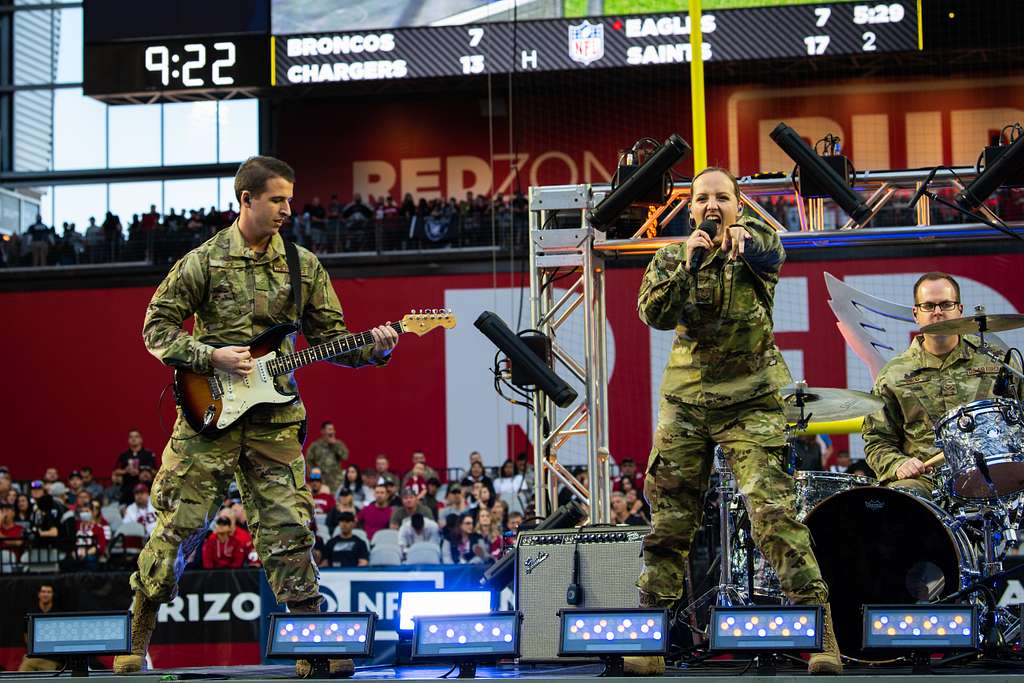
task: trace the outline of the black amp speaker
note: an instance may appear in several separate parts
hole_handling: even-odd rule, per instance
[[[582,594],[582,601],[574,606],[584,608],[629,608],[637,606],[638,592],[635,584],[643,568],[642,543],[651,528],[639,526],[610,526],[603,525],[576,529],[552,529],[521,532],[518,536],[515,581],[516,606],[523,616],[521,631],[521,661],[556,661],[559,638],[559,609],[574,607],[566,602],[568,586],[575,582]],[[574,561],[577,550],[579,558],[577,574],[574,581]]]

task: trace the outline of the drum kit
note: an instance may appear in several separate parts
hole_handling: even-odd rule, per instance
[[[1020,643],[1022,632],[1020,615],[997,605],[994,588],[1012,572],[1003,572],[1002,560],[1019,546],[1018,529],[1024,529],[1024,407],[1019,396],[979,400],[956,408],[935,423],[937,455],[926,462],[934,467],[936,485],[930,497],[914,488],[882,487],[871,477],[835,472],[798,471],[794,473],[794,506],[796,517],[809,528],[818,564],[829,588],[834,627],[842,653],[852,659],[870,660],[862,648],[862,607],[866,604],[906,604],[968,601],[978,606],[984,650],[995,655],[1011,643]],[[753,544],[743,503],[721,449],[716,449],[715,466],[718,475],[719,581],[710,591],[680,610],[679,617],[694,625],[698,612],[708,605],[780,604],[786,601],[777,575]],[[856,422],[883,407],[881,401],[871,394],[843,389],[814,388],[798,383],[782,391],[790,434],[839,433],[812,429],[814,424]],[[946,321],[921,328],[930,334],[976,334],[1024,327],[1024,316],[983,315]],[[980,349],[1018,377],[1024,377],[983,341]]]

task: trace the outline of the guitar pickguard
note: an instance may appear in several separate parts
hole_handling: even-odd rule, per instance
[[[267,368],[267,364],[277,356],[276,352],[271,352],[256,359],[256,366],[251,373],[243,377],[220,371],[215,371],[214,379],[220,385],[222,408],[216,425],[217,429],[225,429],[236,421],[249,410],[259,404],[268,403],[278,404],[291,402],[296,397],[282,394],[278,391],[272,375]]]

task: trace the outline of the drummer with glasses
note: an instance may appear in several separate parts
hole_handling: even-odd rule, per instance
[[[971,402],[992,397],[994,382],[999,368],[991,358],[977,351],[981,341],[977,336],[918,334],[908,349],[891,359],[878,374],[872,391],[884,401],[884,409],[865,418],[862,429],[867,463],[876,473],[880,484],[907,489],[930,499],[935,486],[931,467],[924,463],[939,452],[935,445],[934,424],[951,410]],[[921,276],[914,285],[913,319],[921,327],[942,321],[961,318],[963,314],[959,284],[951,275],[940,272],[930,272]]]

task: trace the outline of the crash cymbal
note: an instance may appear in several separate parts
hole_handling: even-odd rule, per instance
[[[878,398],[866,392],[845,389],[808,387],[803,389],[804,416],[810,416],[814,422],[829,422],[847,420],[865,416],[880,410],[884,403]],[[785,416],[788,421],[795,422],[801,418],[801,411],[796,402],[796,387],[792,385],[783,388],[781,392],[785,406]]]
[[[919,331],[925,334],[948,335],[977,334],[981,332],[981,321],[985,323],[985,332],[1001,332],[1024,327],[1024,314],[985,314],[942,321],[922,327]]]

